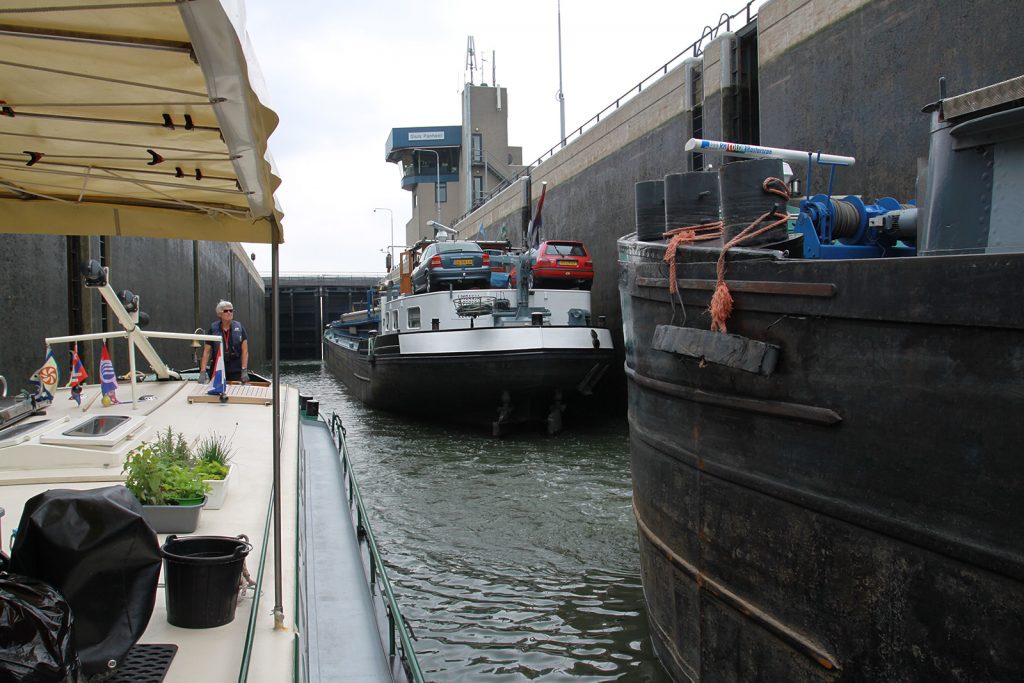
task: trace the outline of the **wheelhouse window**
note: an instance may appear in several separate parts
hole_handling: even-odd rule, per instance
[[[407,310],[407,326],[411,329],[419,329],[421,325],[421,313],[419,307],[413,307]]]

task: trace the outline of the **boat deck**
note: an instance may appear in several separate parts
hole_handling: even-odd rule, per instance
[[[208,435],[213,430],[232,439],[233,454],[230,487],[223,509],[202,511],[195,535],[247,536],[254,547],[245,564],[253,579],[257,578],[267,532],[273,534],[267,524],[273,478],[271,406],[247,404],[189,403],[187,399],[195,383],[168,382],[139,384],[139,395],[154,395],[154,400],[136,403],[103,407],[96,401],[85,414],[145,415],[145,426],[116,446],[105,449],[40,443],[40,432],[33,432],[25,442],[0,448],[0,507],[5,508],[2,548],[9,553],[10,533],[17,525],[25,502],[34,495],[53,488],[83,489],[120,483],[123,458],[129,450],[169,426],[191,440]],[[282,498],[284,630],[275,630],[273,617],[275,576],[272,538],[267,542],[262,591],[253,631],[249,679],[261,681],[292,680],[294,665],[295,539],[296,499],[289,493],[296,490],[298,440],[297,390],[282,386]],[[179,649],[164,680],[168,683],[202,680],[219,681],[239,679],[248,626],[254,607],[253,590],[239,601],[234,621],[224,626],[208,629],[184,629],[167,624],[162,576],[155,607],[146,631],[139,642],[177,644]],[[47,410],[48,427],[39,427],[42,433],[55,432],[83,413],[64,390],[58,390],[52,406]],[[125,400],[131,394],[128,385],[118,391]],[[90,391],[99,391],[97,387],[88,387],[83,405],[87,404]],[[167,536],[160,533],[161,544]]]

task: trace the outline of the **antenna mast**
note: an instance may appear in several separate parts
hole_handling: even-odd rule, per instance
[[[565,102],[564,93],[562,87],[562,59],[561,26],[560,0],[557,5],[558,17],[558,58],[559,80],[559,86],[557,94],[557,99],[560,105],[561,146],[565,147],[565,139],[566,135],[565,128]]]
[[[469,81],[470,85],[474,85],[474,73],[477,68],[477,63],[476,59],[474,37],[472,36],[468,36],[467,42],[466,69],[470,72]]]

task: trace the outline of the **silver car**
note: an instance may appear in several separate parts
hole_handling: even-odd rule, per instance
[[[447,241],[433,243],[425,249],[418,263],[413,270],[411,276],[414,293],[428,292],[444,289],[490,288],[490,258],[477,243],[462,241]]]

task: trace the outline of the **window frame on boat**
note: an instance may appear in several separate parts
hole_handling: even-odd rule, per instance
[[[29,440],[55,423],[53,419],[45,419],[41,420],[28,421],[12,425],[4,430],[0,435],[0,448],[16,445]]]
[[[406,324],[409,329],[420,329],[421,325],[421,311],[419,306],[411,307],[406,311]]]
[[[60,429],[40,436],[40,443],[51,445],[86,446],[114,446],[137,432],[145,425],[146,415],[127,415],[119,414],[88,415],[76,420],[71,420]],[[109,430],[99,433],[90,434],[76,433],[90,423],[112,417],[127,418]]]

